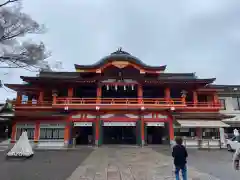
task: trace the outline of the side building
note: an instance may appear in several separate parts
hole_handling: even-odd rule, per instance
[[[13,89],[17,92],[17,96],[15,104],[15,115],[13,121],[11,141],[15,143],[24,129],[28,132],[29,139],[39,145],[46,143],[50,144],[59,143],[66,145],[72,144],[75,137],[77,144],[93,144],[97,145],[106,144],[136,144],[140,145],[157,144],[169,144],[174,140],[174,136],[183,136],[190,141],[197,139],[219,138],[219,128],[230,126],[220,121],[229,117],[219,112],[221,105],[218,98],[217,90],[208,86],[214,82],[216,78],[202,79],[198,78],[194,73],[165,73],[166,66],[149,66],[134,56],[121,50],[119,50],[99,60],[97,63],[90,65],[75,65],[76,72],[42,72],[36,77],[32,77],[20,76],[25,84],[4,84],[9,88]],[[22,99],[23,95],[28,97],[26,101]]]
[[[220,112],[230,117],[228,118],[223,120],[223,122],[227,123],[231,127],[225,128],[225,132],[230,136],[234,135],[233,134],[233,130],[237,128],[240,132],[240,86],[238,85],[211,85],[211,88],[215,88],[217,90],[219,98],[219,100],[221,104],[221,108]]]

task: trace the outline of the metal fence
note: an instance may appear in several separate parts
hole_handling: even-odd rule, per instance
[[[207,149],[207,150],[214,149],[220,149],[225,148],[225,145],[221,143],[221,140],[219,139],[183,139],[183,144],[186,148],[190,148]]]

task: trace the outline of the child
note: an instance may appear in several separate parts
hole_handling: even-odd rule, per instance
[[[176,180],[178,180],[180,179],[179,174],[180,169],[182,173],[182,176],[183,180],[187,180],[187,170],[186,163],[187,163],[186,159],[188,156],[188,154],[186,148],[182,145],[182,141],[183,141],[181,137],[176,137],[175,142],[176,140],[176,144],[173,148],[172,155],[174,159],[175,170]]]

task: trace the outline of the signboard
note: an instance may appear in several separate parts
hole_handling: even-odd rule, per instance
[[[164,122],[147,122],[146,125],[149,126],[157,126],[160,127],[158,126],[164,127],[165,126]]]
[[[92,122],[74,122],[74,126],[77,127],[91,127],[92,126]]]
[[[20,123],[15,126],[18,128],[35,128],[35,124],[26,124]]]
[[[136,123],[134,122],[104,122],[103,126],[136,126]]]
[[[46,123],[41,123],[40,126],[40,128],[55,128],[53,129],[60,128],[65,128],[65,124],[52,123],[44,124]]]

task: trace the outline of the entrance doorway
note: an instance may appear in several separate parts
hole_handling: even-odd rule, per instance
[[[158,123],[146,123],[146,140],[147,144],[165,144],[165,130],[164,123],[160,123],[162,122]]]
[[[74,124],[73,138],[75,138],[76,144],[77,145],[89,145],[94,143],[93,128],[92,123],[88,123],[82,124],[84,123],[80,123],[78,124]]]
[[[103,143],[106,144],[136,144],[136,128],[135,123],[122,123],[116,124],[112,123],[106,124],[108,123],[104,123],[103,130]]]

